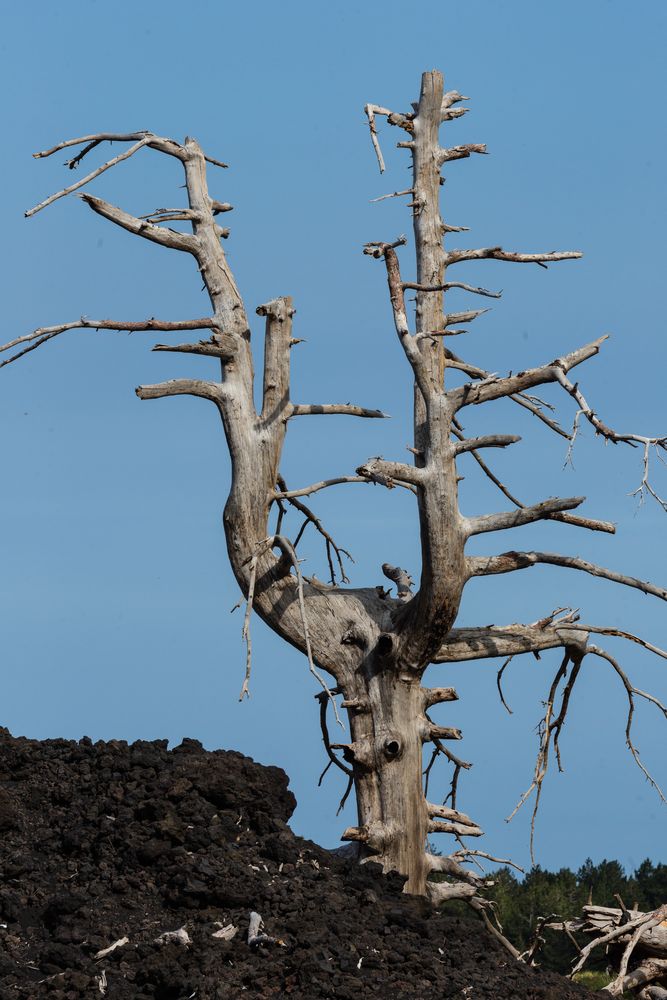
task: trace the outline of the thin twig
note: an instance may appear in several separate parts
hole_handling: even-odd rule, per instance
[[[333,549],[338,565],[342,583],[351,583],[346,574],[343,562],[343,555],[353,563],[353,558],[347,550],[337,545],[333,538],[324,528],[319,518],[314,514],[310,508],[293,496],[285,496],[287,502],[304,515],[306,519],[293,543],[295,550],[308,523],[312,523],[315,528],[325,540],[326,551],[330,574],[330,581],[332,585],[336,585],[336,575],[331,555]],[[283,496],[288,493],[287,485],[281,474],[277,476],[277,488]]]
[[[180,321],[162,321],[151,317],[145,321],[97,320],[82,316],[79,320],[54,326],[38,328],[30,333],[15,338],[0,346],[0,354],[22,344],[30,345],[0,363],[0,367],[7,365],[49,340],[67,331],[77,329],[108,330],[131,333],[136,332],[171,332],[202,329],[211,329],[216,327],[216,319],[209,317]]]
[[[334,696],[328,685],[315,666],[313,658],[309,629],[307,619],[304,595],[303,579],[300,568],[299,562],[291,542],[283,536],[276,535],[266,540],[273,547],[279,547],[283,553],[290,561],[295,571],[297,582],[297,590],[303,630],[303,634],[310,671],[322,687],[331,702],[337,723],[344,729],[344,725],[339,716]]]
[[[507,666],[509,665],[513,658],[513,653],[504,661],[497,674],[496,682],[501,702],[509,714],[513,714],[512,710],[508,705],[504,697],[501,684],[503,674]]]
[[[146,145],[149,141],[149,136],[145,136],[124,152],[108,161],[86,176],[73,184],[50,196],[46,199],[24,213],[26,217],[31,217],[44,208],[63,197],[82,187],[115,165],[131,156]],[[92,148],[92,142],[88,149]],[[86,150],[80,156],[85,155]]]
[[[667,451],[667,435],[651,437],[629,433],[620,433],[605,425],[590,406],[581,392],[577,383],[571,383],[564,371],[556,368],[555,373],[558,382],[576,402],[579,408],[575,416],[571,438],[566,460],[571,462],[572,450],[578,431],[579,419],[582,415],[591,423],[596,433],[612,443],[623,443],[633,447],[641,446],[643,451],[643,472],[640,484],[629,496],[638,496],[640,504],[644,502],[646,494],[651,495],[666,513],[667,511],[667,500],[659,495],[649,481],[650,448],[654,448],[661,459],[660,450]]]
[[[649,783],[656,791],[663,802],[667,801],[661,788],[646,768],[641,759],[637,747],[633,744],[631,732],[635,708],[634,695],[641,697],[655,705],[667,720],[667,707],[660,702],[657,698],[635,687],[615,659],[606,651],[594,645],[590,645],[587,651],[607,661],[613,668],[623,683],[628,699],[628,712],[626,724],[626,744],[637,765],[645,776]]]
[[[257,565],[259,555],[256,551],[251,558],[248,594],[242,632],[242,637],[246,644],[246,664],[245,675],[242,688],[239,697],[239,701],[243,701],[244,697],[250,697],[249,685],[251,672],[252,646],[250,628],[250,624],[254,595]]]

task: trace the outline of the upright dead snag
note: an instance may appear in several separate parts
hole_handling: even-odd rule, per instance
[[[486,309],[445,312],[445,293],[451,288],[484,298],[498,298],[500,293],[450,278],[449,269],[468,260],[484,259],[544,265],[581,256],[577,251],[522,254],[495,246],[474,250],[445,249],[445,238],[465,228],[445,223],[440,214],[441,171],[449,162],[487,151],[482,144],[440,146],[440,126],[465,114],[458,92],[444,92],[443,79],[438,71],[423,74],[420,99],[407,114],[366,105],[372,140],[382,171],[384,168],[376,119],[381,118],[403,131],[412,163],[412,187],[393,196],[410,196],[418,277],[415,282],[404,282],[399,259],[408,238],[368,243],[363,251],[385,267],[394,326],[414,379],[414,444],[410,463],[372,457],[355,471],[289,490],[279,470],[289,420],[314,414],[383,418],[381,411],[354,404],[295,404],[289,397],[293,310],[290,297],[274,299],[255,310],[265,320],[262,401],[256,408],[250,322],[221,242],[229,235],[217,219],[232,208],[209,195],[206,163],[224,166],[206,155],[192,137],[181,143],[145,132],[124,135],[102,133],[65,142],[37,156],[49,156],[64,147],[84,147],[68,164],[73,167],[106,140],[128,144],[125,151],[25,214],[31,215],[144,149],[175,158],[183,167],[188,206],[163,208],[138,218],[88,193],[80,195],[94,212],[132,234],[194,257],[210,301],[210,315],[180,322],[149,319],[143,322],[86,319],[43,328],[6,343],[0,350],[13,351],[3,365],[20,357],[71,328],[168,332],[207,330],[207,339],[155,346],[153,349],[216,359],[221,370],[216,380],[182,379],[138,387],[141,400],[190,394],[214,403],[222,421],[232,466],[231,490],[223,514],[230,563],[248,605],[242,630],[249,647],[243,696],[250,674],[250,621],[253,608],[282,637],[306,655],[324,690],[320,693],[321,726],[330,763],[335,762],[354,781],[359,822],[342,837],[359,845],[361,855],[407,876],[406,889],[435,899],[466,898],[488,920],[480,894],[483,878],[464,866],[473,856],[491,856],[466,848],[461,839],[483,834],[477,822],[457,808],[457,782],[461,770],[472,766],[454,754],[449,745],[463,736],[456,727],[436,725],[428,715],[432,705],[454,701],[458,696],[451,687],[422,687],[422,675],[428,665],[561,648],[563,660],[550,687],[534,780],[525,798],[534,792],[537,801],[552,750],[558,760],[558,738],[583,657],[590,651],[606,659],[624,684],[629,702],[627,744],[643,768],[629,735],[635,696],[658,701],[633,687],[621,667],[602,650],[588,645],[589,634],[617,634],[667,655],[629,633],[580,624],[566,607],[533,624],[455,628],[463,588],[472,577],[504,574],[543,563],[575,569],[667,599],[666,590],[570,556],[544,552],[513,550],[497,556],[471,557],[464,552],[469,537],[549,519],[584,529],[613,532],[613,524],[572,513],[584,497],[552,498],[526,505],[517,499],[489,468],[482,449],[510,447],[520,439],[497,433],[469,438],[460,423],[464,408],[508,397],[553,431],[572,440],[580,417],[589,420],[599,435],[617,443],[642,444],[645,462],[642,490],[664,503],[648,481],[648,459],[652,449],[665,450],[667,438],[617,433],[602,423],[568,373],[598,353],[605,337],[541,365],[501,378],[463,360],[445,342]],[[303,498],[336,484],[396,485],[415,494],[421,537],[421,575],[416,590],[406,569],[384,563],[381,571],[397,588],[395,597],[381,586],[347,588],[344,555]],[[469,453],[515,509],[469,518],[459,510],[457,458]],[[433,760],[441,754],[455,764],[450,802],[427,802],[422,778],[424,744],[433,744]],[[331,584],[302,576],[296,549],[309,524],[323,537],[331,572]],[[547,412],[532,391],[546,382],[560,384],[578,405],[574,431],[571,436]],[[348,710],[350,738],[332,744],[325,719],[329,702],[342,695],[342,707]],[[435,832],[453,835],[462,845],[447,857],[426,852],[427,838]],[[294,539],[285,534],[284,515],[289,505],[305,519]],[[417,292],[414,322],[408,314],[405,292]],[[190,233],[169,228],[168,222],[189,223]],[[275,504],[279,521],[272,531],[268,519]],[[330,688],[318,671],[329,673],[336,683]],[[448,881],[430,881],[431,873]]]

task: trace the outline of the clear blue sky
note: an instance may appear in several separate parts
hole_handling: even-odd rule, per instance
[[[87,316],[172,319],[203,315],[206,307],[191,261],[118,231],[72,197],[25,221],[22,212],[72,179],[59,157],[37,162],[29,154],[66,138],[102,130],[146,129],[180,138],[190,133],[231,168],[211,174],[212,193],[235,204],[227,250],[249,311],[278,294],[293,294],[297,308],[293,399],[305,402],[353,401],[392,413],[390,422],[315,417],[291,429],[283,470],[290,486],[350,472],[370,455],[403,458],[410,439],[411,384],[392,329],[382,268],[361,254],[361,243],[410,231],[409,211],[397,199],[370,205],[370,199],[406,186],[407,153],[395,150],[396,132],[382,133],[388,171],[380,178],[362,113],[367,101],[406,111],[418,94],[421,70],[440,67],[449,87],[470,95],[472,112],[445,129],[445,143],[487,142],[490,155],[450,164],[443,193],[443,218],[472,229],[449,246],[502,245],[521,250],[582,249],[585,259],[543,269],[490,262],[464,266],[456,277],[504,290],[504,296],[457,347],[472,361],[498,372],[539,363],[607,332],[614,334],[601,356],[579,370],[583,389],[605,420],[620,430],[664,434],[664,117],[667,8],[658,3],[438,1],[415,5],[393,2],[357,4],[178,2],[65,2],[5,6],[0,56],[5,96],[3,213],[4,341],[41,325]],[[0,407],[4,482],[1,494],[2,722],[18,735],[108,738],[199,738],[208,747],[234,748],[286,769],[299,802],[293,828],[331,847],[353,815],[334,817],[342,787],[335,773],[315,787],[325,761],[307,662],[255,621],[252,700],[238,704],[244,661],[237,590],[227,564],[220,518],[230,475],[224,439],[212,406],[199,400],[137,401],[135,384],[209,371],[208,361],[150,354],[151,336],[74,332],[0,372]],[[617,856],[630,868],[647,856],[665,861],[667,813],[624,748],[625,695],[609,668],[590,657],[585,664],[563,738],[565,774],[548,777],[537,829],[538,860],[548,868]],[[626,494],[640,481],[640,455],[581,434],[573,469],[563,469],[564,443],[515,408],[493,404],[469,420],[469,429],[523,434],[523,442],[493,464],[523,500],[586,493],[585,512],[618,522],[616,538],[551,524],[485,537],[476,551],[542,547],[576,555],[665,584],[665,518],[654,503],[641,509]],[[487,831],[484,848],[526,863],[529,812],[502,822],[531,778],[541,705],[556,667],[556,653],[517,659],[506,673],[507,714],[496,698],[494,660],[429,669],[428,682],[457,686],[461,702],[441,708],[440,721],[463,728],[462,754],[476,765],[461,781],[460,803]],[[460,623],[533,621],[560,605],[575,605],[587,622],[625,627],[665,647],[665,607],[652,598],[565,570],[537,569],[468,586]],[[419,571],[416,516],[409,498],[368,486],[320,493],[314,505],[331,531],[354,555],[353,584],[377,585],[383,560]],[[91,191],[138,214],[181,201],[177,166],[148,151],[95,181]],[[608,642],[638,686],[667,698],[667,664],[638,649]],[[646,763],[666,785],[664,719],[641,704],[635,729]],[[503,509],[503,502],[469,465],[461,491],[465,513]],[[323,555],[312,536],[305,570],[326,577]],[[551,392],[566,424],[573,418],[572,402]],[[435,787],[444,796],[449,771],[442,765]]]

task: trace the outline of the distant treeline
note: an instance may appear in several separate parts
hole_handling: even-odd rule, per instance
[[[522,951],[532,942],[534,929],[539,918],[555,914],[564,919],[580,916],[583,906],[590,901],[598,905],[619,906],[617,894],[629,909],[637,904],[640,910],[649,911],[667,901],[667,864],[653,864],[648,858],[629,876],[619,862],[603,860],[596,866],[589,857],[576,873],[564,867],[557,872],[549,872],[536,865],[520,880],[510,868],[502,868],[490,874],[495,883],[488,896],[496,901],[498,917],[509,940]],[[575,951],[572,943],[564,933],[545,931],[545,942],[537,959],[543,966],[565,974],[570,970]],[[599,965],[604,967],[606,959],[600,954]]]

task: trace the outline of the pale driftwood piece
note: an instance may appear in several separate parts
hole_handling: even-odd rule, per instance
[[[611,995],[616,996],[622,994],[625,988],[625,981],[627,976],[629,961],[640,939],[646,930],[649,930],[661,922],[661,918],[659,917],[636,928],[625,946],[620,963],[617,978],[605,988]]]
[[[445,295],[454,290],[496,299],[501,293],[448,278],[449,265],[483,259],[541,265],[580,257],[579,251],[520,253],[493,246],[475,250],[445,250],[442,240],[466,227],[446,224],[440,212],[441,165],[485,151],[483,144],[441,146],[440,127],[465,114],[458,91],[445,92],[441,73],[424,73],[418,100],[406,115],[372,103],[365,107],[372,143],[381,170],[386,169],[376,128],[378,116],[407,133],[412,178],[398,195],[409,194],[416,262],[415,282],[402,281],[400,261],[408,237],[367,243],[363,252],[386,270],[392,321],[414,385],[412,464],[375,456],[351,473],[288,491],[279,471],[290,419],[321,414],[381,418],[384,412],[349,403],[293,403],[290,397],[290,353],[301,338],[292,335],[294,308],[289,296],[275,298],[256,309],[265,324],[261,401],[257,406],[250,320],[222,244],[230,233],[215,221],[232,206],[208,194],[207,164],[221,165],[189,137],[182,144],[149,132],[95,134],[59,143],[40,157],[71,147],[79,148],[67,165],[72,169],[105,141],[125,142],[126,150],[46,200],[50,203],[88,184],[144,147],[176,159],[184,173],[187,204],[137,216],[87,193],[80,195],[91,210],[132,235],[193,257],[210,302],[210,317],[181,323],[89,321],[44,328],[8,342],[6,365],[73,327],[164,331],[208,329],[208,339],[192,343],[158,344],[153,349],[216,359],[220,367],[217,379],[177,378],[135,390],[142,400],[191,395],[213,403],[221,420],[231,461],[231,484],[222,519],[233,574],[247,603],[243,628],[248,644],[245,690],[250,668],[251,612],[307,657],[310,671],[321,688],[322,735],[329,764],[335,760],[355,787],[358,821],[343,836],[358,846],[358,856],[404,874],[407,892],[426,895],[435,864],[424,849],[430,832],[478,837],[482,830],[457,807],[458,776],[472,765],[450,751],[446,743],[463,738],[456,726],[435,724],[428,716],[429,706],[456,701],[454,689],[421,686],[429,662],[455,662],[560,648],[565,657],[552,683],[532,789],[537,802],[551,751],[560,763],[558,740],[589,635],[574,613],[562,610],[532,624],[455,629],[463,589],[472,577],[504,573],[543,563],[575,569],[667,599],[667,590],[572,557],[542,552],[508,552],[499,556],[466,558],[465,547],[470,535],[546,519],[611,532],[611,524],[567,513],[581,502],[578,496],[526,505],[515,499],[479,456],[483,447],[507,447],[516,437],[495,432],[467,440],[455,416],[462,407],[508,397],[561,436],[571,438],[551,415],[549,405],[530,393],[536,385],[558,382],[576,400],[579,409],[608,440],[625,439],[601,425],[566,373],[599,352],[603,337],[542,366],[501,377],[467,362],[445,347],[446,339],[482,313],[464,303],[455,311],[445,311]],[[342,551],[302,499],[334,486],[360,483],[409,490],[416,499],[421,551],[419,582],[414,589],[407,573],[385,562],[383,568],[397,586],[397,598],[382,586],[348,587],[335,583],[335,558],[345,585]],[[468,452],[517,510],[466,519],[459,509],[457,458]],[[465,897],[514,957],[519,956],[489,919],[487,902],[473,892],[480,883],[458,863],[486,853],[464,851],[439,869],[454,880],[433,894]],[[332,584],[304,576],[295,550],[310,523],[324,540]],[[451,789],[443,806],[427,803],[429,771],[439,755],[453,763]],[[331,744],[326,725],[327,706],[340,694],[351,732],[347,743]],[[627,443],[644,447],[646,481],[648,485],[648,448],[664,449],[665,438],[628,438]],[[284,523],[288,505],[305,519],[292,540]],[[444,385],[448,367],[463,372],[471,382],[459,387]],[[422,788],[423,742],[434,746]],[[648,696],[624,680],[630,699]],[[407,287],[415,291],[414,319],[405,295]],[[274,532],[268,527],[274,504],[279,508]],[[170,221],[187,224],[188,232],[168,228]],[[261,935],[261,917],[254,915],[255,935]],[[624,632],[648,650],[658,649]],[[383,558],[397,560],[389,548]]]
[[[238,932],[238,927],[231,923],[221,927],[211,935],[213,938],[226,941],[231,940],[235,937]]]
[[[106,948],[100,950],[94,955],[95,960],[100,960],[115,951],[115,950],[128,944],[130,939],[126,936],[124,936],[114,942]]]
[[[667,903],[654,911],[647,913],[643,913],[626,923],[617,925],[591,941],[582,949],[580,956],[572,970],[571,977],[583,967],[591,952],[597,947],[628,936],[638,928],[643,928],[648,933],[655,927],[667,919]]]
[[[277,938],[269,935],[263,932],[263,920],[259,913],[251,911],[249,918],[249,923],[247,941],[248,947],[255,948],[265,944],[276,944],[284,947],[284,942]]]

